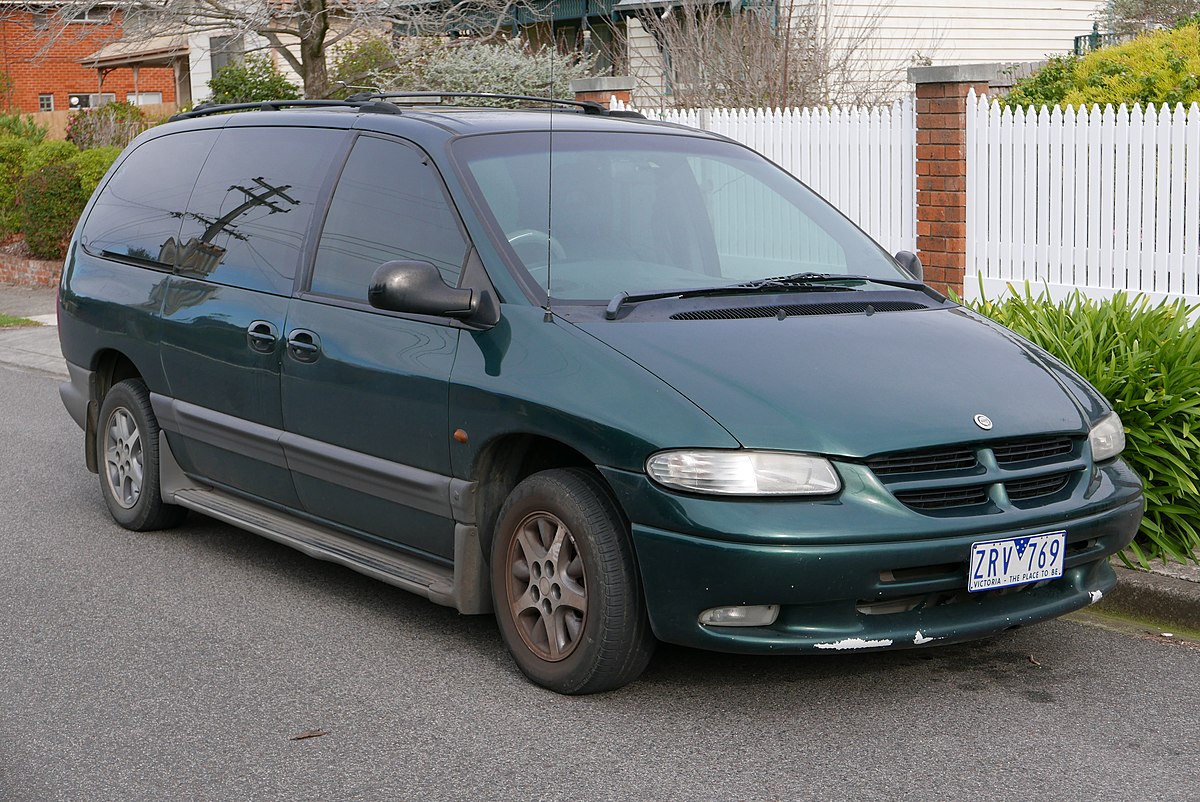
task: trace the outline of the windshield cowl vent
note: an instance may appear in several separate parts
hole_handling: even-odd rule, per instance
[[[693,310],[671,314],[670,320],[714,320],[747,319],[779,317],[782,311],[783,317],[798,316],[848,314],[855,314],[910,311],[928,309],[928,305],[919,303],[894,301],[875,301],[870,303],[862,302],[849,302],[777,305],[754,307],[729,307]]]

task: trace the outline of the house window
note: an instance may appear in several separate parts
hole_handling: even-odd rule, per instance
[[[39,112],[49,112],[54,111],[54,94],[39,94],[38,98]]]
[[[74,93],[69,95],[69,105],[72,110],[83,108],[95,108],[115,101],[117,96],[113,93]]]
[[[93,24],[107,23],[111,21],[111,15],[108,9],[96,8],[89,8],[69,17],[68,22],[71,23],[95,23]]]
[[[209,42],[211,68],[214,75],[221,69],[232,63],[240,63],[244,50],[243,36],[237,35],[235,36],[218,36],[210,37]]]
[[[108,9],[92,8],[74,14],[61,10],[36,10],[32,12],[32,24],[35,29],[42,30],[65,23],[72,24],[100,24],[112,22],[111,13]]]
[[[163,100],[162,92],[147,92],[135,93],[131,92],[127,94],[127,102],[132,105],[139,106],[157,104],[161,104]]]

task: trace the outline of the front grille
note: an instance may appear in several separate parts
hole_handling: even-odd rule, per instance
[[[923,512],[933,512],[990,504],[992,485],[1003,485],[1010,503],[1026,508],[1063,491],[1070,485],[1072,476],[1081,475],[1087,468],[1080,439],[1062,435],[1026,438],[883,454],[867,459],[865,464],[901,502],[912,509]]]
[[[1066,436],[1056,438],[1020,441],[999,444],[992,446],[997,462],[1002,465],[1007,465],[1019,462],[1050,458],[1070,453],[1072,449],[1072,440]]]
[[[1055,475],[1005,483],[1005,487],[1010,500],[1014,502],[1025,501],[1054,494],[1062,490],[1066,485],[1069,479],[1069,474],[1064,473]]]
[[[918,303],[893,301],[868,303],[854,302],[779,305],[763,307],[732,307],[694,310],[672,314],[670,320],[710,320],[751,319],[777,317],[781,313],[785,316],[825,315],[840,314],[862,314],[870,310],[874,312],[893,312],[925,309],[929,307]]]
[[[940,489],[901,491],[895,494],[900,501],[910,507],[922,510],[934,510],[983,504],[988,500],[987,489],[985,485],[976,486]]]
[[[908,452],[880,457],[868,461],[868,466],[877,476],[894,475],[935,471],[968,469],[976,467],[977,461],[975,451],[969,448],[957,448],[918,452]]]

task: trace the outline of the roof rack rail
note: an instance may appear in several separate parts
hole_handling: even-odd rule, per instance
[[[202,104],[191,111],[178,113],[170,117],[170,122],[223,113],[248,110],[277,111],[287,108],[309,108],[348,107],[370,112],[395,114],[401,111],[393,104],[374,102],[368,102],[362,99],[332,100],[300,100],[278,100],[255,102],[220,104]]]
[[[418,100],[422,99],[471,98],[497,100],[525,101],[579,108],[586,114],[591,115],[616,116],[644,118],[640,113],[635,112],[611,111],[600,103],[593,101],[564,99],[500,93],[445,91],[410,91],[408,92],[361,92],[350,96],[346,100],[355,101],[384,101],[402,99]]]
[[[343,100],[283,100],[222,104],[202,104],[191,111],[178,113],[170,117],[170,122],[223,113],[248,110],[277,111],[288,108],[351,108],[365,112],[393,114],[402,114],[400,106],[388,101],[405,99],[418,100],[422,99],[471,98],[499,100],[526,101],[579,108],[584,114],[645,119],[639,112],[610,110],[596,102],[499,93],[422,91],[418,92],[363,92],[352,95]]]

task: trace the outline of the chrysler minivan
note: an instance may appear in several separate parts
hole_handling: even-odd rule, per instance
[[[1049,354],[924,285],[913,254],[890,255],[795,178],[749,149],[716,135],[568,101],[538,101],[536,108],[481,108],[465,97],[376,95],[341,101],[294,101],[199,109],[140,135],[122,154],[90,200],[70,244],[60,288],[60,338],[70,373],[61,398],[84,433],[85,457],[113,519],[132,531],[177,526],[191,509],[472,614],[493,613],[516,664],[535,683],[566,694],[612,690],[637,678],[660,641],[732,653],[817,654],[952,644],[1052,618],[1098,601],[1116,582],[1107,558],[1131,540],[1142,516],[1141,482],[1122,461],[1122,424],[1100,393]]]

